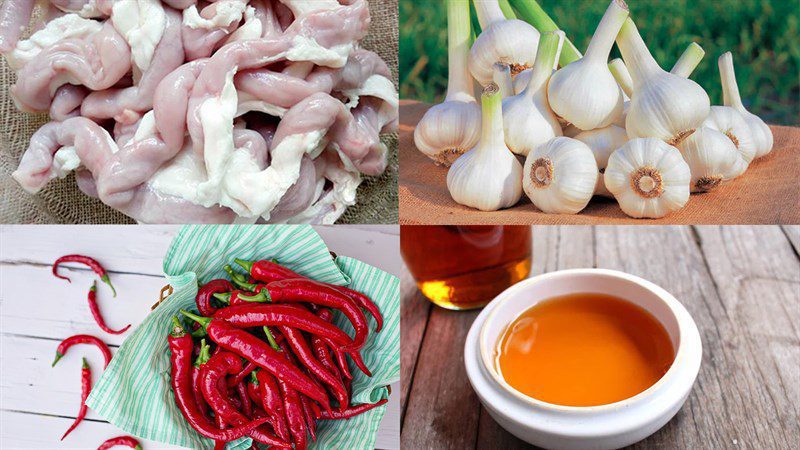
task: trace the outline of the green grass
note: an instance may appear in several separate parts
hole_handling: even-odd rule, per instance
[[[732,51],[741,95],[746,106],[769,123],[800,125],[800,11],[797,0],[628,0],[631,14],[651,52],[662,67],[670,68],[689,43],[696,41],[706,50],[706,56],[691,77],[706,89],[714,105],[723,102],[716,59],[726,51]],[[431,102],[440,101],[446,89],[447,75],[447,36],[444,0],[400,0],[400,97]],[[579,49],[585,50],[593,32],[608,4],[607,0],[539,0],[543,7]],[[615,46],[611,57],[618,57],[619,53]]]

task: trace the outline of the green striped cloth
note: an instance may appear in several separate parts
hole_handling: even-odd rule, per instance
[[[221,267],[237,258],[249,259],[277,259],[280,263],[301,274],[320,281],[349,286],[370,296],[380,308],[384,318],[384,329],[379,333],[372,333],[362,352],[362,357],[374,375],[369,379],[351,364],[353,397],[352,403],[373,403],[389,395],[385,386],[399,380],[400,331],[399,281],[396,277],[355,259],[342,256],[333,261],[324,242],[311,227],[299,225],[235,225],[231,226],[187,226],[181,229],[168,250],[163,267],[173,293],[155,309],[122,345],[92,390],[86,404],[107,420],[126,432],[147,439],[192,448],[212,448],[213,441],[203,438],[190,427],[176,406],[170,384],[170,366],[167,336],[172,327],[171,318],[182,308],[196,310],[194,303],[198,282],[203,283],[215,278],[228,277]],[[347,421],[319,421],[317,431],[317,441],[309,447],[318,449],[348,448],[355,449],[374,449],[375,436],[385,411],[384,405]],[[228,449],[247,449],[251,444],[249,437],[228,444]],[[337,312],[336,323],[348,332],[352,331],[348,321]],[[368,314],[372,331],[375,324]]]

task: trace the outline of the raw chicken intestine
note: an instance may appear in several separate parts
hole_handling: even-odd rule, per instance
[[[12,177],[28,192],[37,193],[51,180],[75,172],[79,190],[142,222],[231,222],[332,223],[355,201],[362,175],[378,175],[386,169],[387,150],[379,135],[397,130],[398,98],[389,68],[379,56],[358,46],[370,23],[366,0],[121,0],[50,0],[28,39],[20,40],[34,9],[36,0],[5,0],[0,7],[0,50],[18,75],[10,94],[22,111],[49,112],[52,121],[37,130]]]

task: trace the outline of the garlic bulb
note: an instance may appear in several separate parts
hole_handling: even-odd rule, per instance
[[[525,69],[514,77],[513,80],[514,93],[517,94],[521,93],[529,84],[533,69]],[[555,54],[559,55],[553,63],[552,72],[556,71],[558,67],[560,59],[562,59],[561,53],[565,42],[567,41],[565,34],[559,41],[558,48]],[[570,48],[577,52],[577,51],[571,43],[569,43]],[[553,32],[563,32],[560,30],[554,30]],[[578,53],[578,57],[581,57],[580,53]]]
[[[692,42],[680,57],[671,70],[670,73],[684,78],[688,78],[703,58],[705,54],[705,52],[699,44]]]
[[[660,68],[648,50],[632,20],[627,19],[617,38],[617,43],[626,65],[630,71],[633,82],[633,89],[629,112],[626,118],[626,129],[630,138],[651,137],[659,138],[671,145],[679,143],[701,125],[708,115],[710,108],[710,100],[705,91],[694,81],[666,72]]]
[[[623,94],[607,66],[607,60],[616,36],[629,14],[627,6],[623,0],[612,0],[595,32],[584,56],[580,59],[560,69],[551,77],[548,87],[548,97],[552,108],[555,113],[582,130],[589,130],[608,126],[618,119],[623,110]]]
[[[651,138],[638,138],[629,141],[610,156],[604,176],[605,185],[614,196],[625,214],[635,218],[660,218],[683,207],[689,199],[690,191],[690,169],[678,150],[659,139]]]
[[[525,192],[537,208],[546,213],[567,214],[574,214],[584,209],[593,195],[598,175],[597,165],[591,149],[583,143],[574,139],[563,137],[557,137],[531,151],[526,158],[523,170],[523,187]]]
[[[510,68],[506,65],[495,63],[493,67],[493,82],[498,86],[502,98],[505,98],[514,95],[512,77],[511,78]]]
[[[557,118],[550,108],[547,97],[547,82],[551,74],[553,61],[558,59],[557,53],[564,36],[562,31],[544,33],[540,39],[532,74],[528,85],[522,93],[503,99],[503,123],[506,146],[514,153],[525,156],[533,149],[555,137],[562,135],[562,130]]]
[[[745,172],[750,162],[754,159],[756,152],[756,147],[749,127],[740,114],[736,110],[731,107],[721,106],[712,106],[708,118],[703,122],[702,126],[716,130],[721,132],[729,138],[735,146],[741,157],[732,178],[740,175]]]
[[[522,193],[522,166],[516,158],[507,148],[504,141],[502,120],[501,97],[497,86],[492,83],[482,93],[482,117],[481,137],[477,146],[465,153],[452,164],[447,175],[447,186],[451,196],[457,203],[485,211],[492,211],[512,206],[518,202]]]
[[[480,108],[472,94],[473,83],[467,71],[467,56],[469,47],[470,29],[469,2],[465,0],[448,0],[447,6],[448,20],[448,42],[449,74],[447,95],[443,103],[431,107],[416,126],[414,133],[414,141],[417,149],[439,164],[448,166],[463,153],[477,144],[480,134],[481,113]]]
[[[755,158],[766,155],[772,150],[773,144],[773,135],[770,129],[762,119],[746,110],[742,102],[739,92],[734,69],[732,56],[731,52],[727,52],[719,57],[718,62],[722,83],[724,105],[734,108],[739,113],[750,128],[756,151]]]
[[[497,0],[482,0],[474,2],[480,23],[483,29],[480,35],[476,38],[469,55],[469,70],[477,82],[484,86],[492,81],[493,64],[500,63],[510,67],[512,76],[516,76],[520,72],[532,66],[535,59],[539,37],[539,33],[534,27],[523,21],[514,19],[506,21]]]
[[[630,106],[630,97],[632,96],[633,88],[633,82],[630,73],[622,60],[618,58],[616,58],[609,63],[609,69],[622,90],[625,97],[627,97],[623,104],[623,112],[616,120],[613,125],[623,128],[625,128],[625,122]]]
[[[574,138],[584,143],[592,150],[600,174],[596,183],[594,194],[609,197],[614,197],[606,188],[603,175],[605,171],[610,155],[616,150],[624,145],[628,140],[627,133],[624,128],[614,125],[608,127],[582,132]]]
[[[630,74],[622,59],[616,58],[609,63],[609,68],[612,74],[622,89],[627,98],[624,103],[623,114],[615,121],[614,125],[624,128],[627,115],[630,107],[630,103],[629,99],[632,95],[633,91],[633,81]],[[670,73],[686,78],[688,78],[705,55],[704,49],[696,43],[692,43],[687,48],[673,67]]]
[[[740,165],[743,161],[740,154],[731,140],[721,132],[709,128],[701,127],[679,144],[678,149],[689,167],[691,175],[690,187],[692,192],[706,192],[716,187],[723,181],[732,178]]]

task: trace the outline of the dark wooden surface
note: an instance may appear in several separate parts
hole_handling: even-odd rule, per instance
[[[800,438],[800,226],[701,226],[697,227],[613,226],[586,226],[536,227],[534,231],[532,274],[570,268],[593,267],[617,269],[643,277],[667,289],[686,306],[699,327],[704,348],[703,360],[698,379],[684,407],[664,428],[632,448],[674,448],[797,449]],[[415,449],[509,449],[529,447],[498,426],[483,408],[469,384],[463,364],[463,345],[468,330],[478,312],[453,312],[433,306],[418,292],[410,275],[404,270],[402,285],[402,403],[401,447]]]

